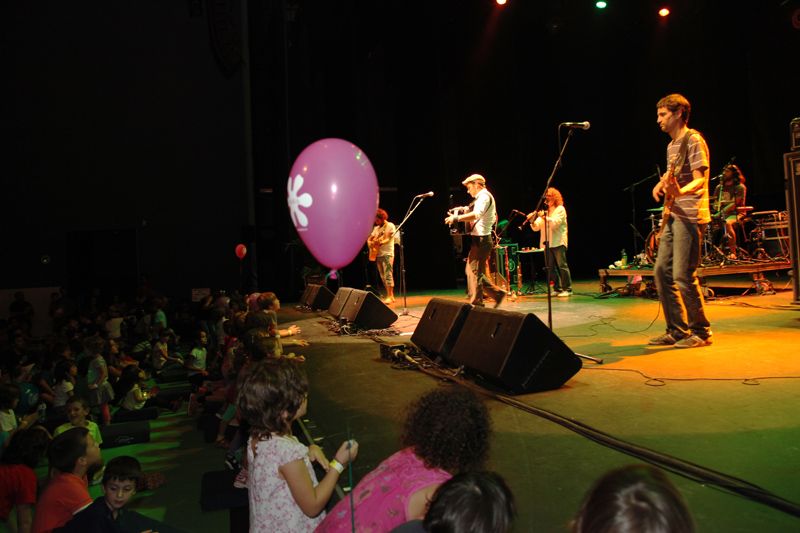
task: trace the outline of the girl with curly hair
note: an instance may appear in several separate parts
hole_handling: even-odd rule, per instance
[[[306,413],[308,397],[308,380],[301,364],[288,359],[264,360],[252,366],[241,385],[238,403],[241,417],[250,424],[250,437],[247,447],[247,485],[249,490],[250,532],[282,532],[293,533],[313,531],[324,517],[324,509],[346,464],[355,459],[358,452],[358,444],[352,440],[343,443],[330,463],[319,446],[313,445],[306,447],[292,435],[291,424]],[[326,471],[324,478],[318,482],[310,461],[317,461]]]
[[[351,497],[355,515],[355,530],[364,533],[389,531],[407,521],[424,518],[428,503],[439,486],[458,473],[481,470],[488,456],[491,425],[487,408],[475,394],[464,388],[441,388],[428,392],[410,406],[401,440],[402,449],[385,460],[357,484],[351,496],[339,502],[318,528],[319,532],[351,532]]]

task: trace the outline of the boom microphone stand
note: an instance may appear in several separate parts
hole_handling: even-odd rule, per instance
[[[400,239],[399,245],[400,253],[401,284],[401,288],[403,300],[403,310],[400,314],[404,316],[409,314],[407,305],[406,275],[404,257],[404,239],[402,229],[403,225],[407,222],[416,209],[420,206],[423,200],[427,197],[433,196],[433,193],[426,193],[428,194],[418,195],[413,198],[409,207],[400,224],[396,226],[395,232],[399,235]]]
[[[544,223],[544,248],[546,271],[547,294],[548,316],[548,328],[552,331],[552,302],[551,275],[551,268],[552,258],[550,254],[549,244],[549,227],[547,214],[543,217]],[[568,143],[573,133],[573,129],[570,126],[566,140],[561,147],[558,157],[548,178],[545,187],[534,212],[538,214],[546,200],[546,195],[547,191],[550,187],[556,172],[561,166],[561,162]],[[575,353],[578,357],[590,360],[598,364],[602,364],[602,359]]]
[[[623,189],[623,191],[630,191],[632,211],[631,226],[633,230],[633,246],[631,249],[631,253],[630,257],[634,258],[638,256],[637,241],[637,235],[644,240],[644,239],[636,228],[635,224],[637,223],[636,212],[635,189],[637,186],[653,178],[657,178],[660,176],[659,169],[657,169],[656,173],[652,174],[633,183]]]

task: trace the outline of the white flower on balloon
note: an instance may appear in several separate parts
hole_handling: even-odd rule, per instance
[[[300,209],[310,207],[313,202],[312,195],[306,192],[299,194],[304,182],[303,175],[298,174],[293,178],[290,176],[288,180],[287,190],[288,192],[287,201],[293,223],[298,230],[304,230],[308,225],[308,216]]]

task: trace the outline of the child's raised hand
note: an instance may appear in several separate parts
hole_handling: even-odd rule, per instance
[[[342,443],[342,444],[336,453],[335,458],[340,464],[346,465],[356,459],[358,452],[358,443],[353,439],[348,440]]]
[[[301,333],[301,328],[296,325],[292,325],[288,327],[288,331],[290,336],[297,335]]]
[[[309,459],[313,462],[317,462],[326,472],[330,468],[328,459],[326,457],[322,449],[316,444],[309,445],[309,451],[308,455]]]

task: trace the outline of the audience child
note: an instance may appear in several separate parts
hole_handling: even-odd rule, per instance
[[[103,465],[98,445],[86,427],[70,429],[54,437],[48,449],[49,466],[54,472],[49,482],[41,494],[36,508],[32,531],[34,533],[45,533],[65,525],[75,514],[92,504],[92,500],[88,491],[88,478]]]
[[[124,411],[136,411],[149,406],[170,408],[175,411],[182,402],[179,398],[172,402],[158,397],[158,389],[155,387],[149,390],[146,389],[146,382],[147,378],[145,372],[135,365],[130,365],[124,368],[121,376],[117,384],[116,393],[120,401],[120,409]]]
[[[19,401],[15,409],[18,416],[25,416],[37,409],[40,397],[39,388],[30,381],[34,372],[34,364],[30,363],[24,366],[17,366],[12,375],[13,381],[19,388]]]
[[[391,533],[458,532],[483,533],[506,533],[510,531],[515,512],[515,508],[513,495],[501,476],[492,472],[476,471],[457,474],[438,488],[429,504],[424,520],[414,520],[395,528]]]
[[[157,341],[153,344],[151,354],[151,365],[156,375],[165,370],[182,366],[184,363],[182,358],[170,352],[169,343],[172,334],[171,330],[166,329],[162,329],[158,335]]]
[[[73,394],[77,373],[77,365],[74,361],[67,359],[63,359],[56,364],[54,373],[55,383],[53,388],[54,394],[53,407],[57,410],[65,411],[67,401]]]
[[[308,346],[309,342],[299,339],[288,340],[287,337],[299,335],[302,331],[298,326],[292,325],[285,329],[278,329],[277,312],[280,308],[280,302],[275,293],[271,292],[260,293],[256,301],[257,310],[248,313],[245,324],[250,342],[256,337],[269,337],[275,340],[277,357],[283,354],[283,346],[295,345],[300,346]]]
[[[600,478],[586,495],[571,528],[572,533],[692,533],[695,529],[691,515],[682,497],[663,472],[649,465],[629,465],[609,472]]]
[[[406,522],[424,517],[428,503],[438,487],[456,474],[481,469],[488,455],[491,428],[489,414],[483,402],[469,390],[461,388],[440,388],[429,392],[412,404],[406,418],[402,440],[403,449],[389,457],[362,479],[354,489],[351,496],[339,502],[328,515],[319,527],[320,532],[350,532],[352,518],[357,531],[388,531]],[[354,520],[351,513],[351,503],[355,509]]]
[[[66,403],[66,412],[69,422],[63,424],[57,427],[54,432],[54,437],[74,428],[86,428],[92,436],[95,443],[99,446],[103,442],[100,430],[97,424],[89,419],[90,413],[90,407],[88,401],[84,398],[76,396],[71,396]]]
[[[188,380],[192,386],[193,391],[196,392],[202,386],[204,379],[208,374],[206,368],[208,335],[205,331],[200,330],[196,332],[192,348],[185,361],[185,367],[188,371]]]
[[[124,530],[120,523],[124,508],[136,492],[138,483],[144,478],[139,461],[132,456],[119,456],[109,461],[105,468],[102,480],[102,489],[103,495],[95,499],[93,503],[75,515],[64,527],[59,529],[58,533],[123,533]]]
[[[293,532],[313,531],[323,518],[323,510],[330,498],[344,466],[357,457],[358,444],[352,440],[343,443],[336,453],[334,460],[329,463],[321,449],[315,445],[308,447],[302,444],[291,434],[291,423],[307,413],[308,381],[302,366],[296,362],[288,360],[258,362],[251,367],[240,388],[239,405],[242,417],[250,424],[250,438],[247,445],[250,532]],[[310,461],[316,461],[327,471],[325,477],[318,482]]]
[[[33,519],[33,506],[36,502],[37,490],[37,479],[34,470],[46,452],[50,437],[47,431],[41,426],[34,427],[16,432],[11,440],[0,461],[0,524],[5,525],[11,532],[30,533]],[[15,518],[11,514],[11,510],[15,511]]]
[[[19,430],[31,427],[38,419],[38,413],[35,412],[24,416],[18,421],[16,412],[15,410],[19,402],[20,390],[19,385],[12,383],[0,383],[0,454],[2,454],[2,450],[7,446],[12,436]]]
[[[87,376],[87,380],[89,391],[89,402],[91,407],[100,409],[102,425],[109,425],[111,419],[109,406],[109,402],[114,399],[113,389],[108,380],[108,371],[106,362],[102,354],[106,342],[100,337],[94,336],[86,339],[84,344],[86,355],[90,360]]]

